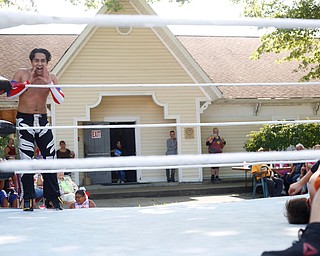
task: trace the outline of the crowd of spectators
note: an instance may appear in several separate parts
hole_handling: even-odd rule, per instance
[[[96,207],[95,203],[89,199],[89,193],[83,188],[79,189],[76,183],[72,179],[69,173],[59,172],[57,175],[57,180],[59,185],[60,197],[65,208],[87,208]],[[21,183],[21,176],[14,173],[0,173],[0,207],[5,208],[21,208],[23,205],[23,189]],[[40,172],[34,175],[34,190],[35,198],[33,203],[33,207],[45,208],[44,201],[43,185],[44,179]],[[16,152],[13,138],[8,138],[8,144],[4,150],[5,159],[0,158],[0,161],[16,160]],[[67,158],[74,158],[74,153],[68,149],[65,148],[65,142],[61,140],[60,144],[61,150],[56,152],[60,155],[56,158]],[[42,159],[41,153],[38,147],[36,145],[34,152],[34,159]],[[82,207],[75,207],[78,201],[82,203]],[[80,201],[77,198],[77,194],[82,194]]]

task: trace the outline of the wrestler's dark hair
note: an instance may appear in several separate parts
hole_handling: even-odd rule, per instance
[[[51,59],[51,54],[48,50],[41,48],[36,48],[34,49],[30,52],[29,57],[30,61],[31,61],[35,58],[35,54],[37,53],[41,53],[45,54],[46,58],[46,60],[48,63]]]
[[[285,215],[287,218],[289,223],[292,224],[305,224],[309,223],[311,209],[308,203],[308,199],[306,198],[295,198],[287,201],[285,206],[286,210],[286,214]]]

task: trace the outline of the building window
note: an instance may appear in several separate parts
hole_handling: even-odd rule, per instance
[[[124,35],[129,35],[131,33],[132,29],[132,27],[130,26],[125,26],[121,27],[117,27],[116,29],[119,34]]]

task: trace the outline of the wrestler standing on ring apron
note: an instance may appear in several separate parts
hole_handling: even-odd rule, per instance
[[[49,88],[27,88],[26,84],[36,84],[40,85],[53,84],[58,84],[57,78],[48,71],[48,63],[51,59],[51,54],[47,49],[37,48],[31,51],[29,57],[32,67],[27,69],[23,68],[17,70],[13,77],[13,88],[8,94],[9,97],[19,97],[18,111],[16,119],[17,123],[17,127],[39,127],[39,129],[22,130],[18,130],[19,148],[20,159],[33,159],[35,144],[38,146],[44,159],[53,159],[55,155],[55,146],[52,130],[43,128],[48,126],[47,113],[47,99],[50,91],[56,103],[62,103],[64,96],[60,89],[55,87]],[[56,173],[43,173],[44,182],[43,187],[46,207],[62,210],[58,183]],[[23,198],[24,200],[23,211],[33,211],[34,206],[33,203],[35,198],[33,174],[23,174],[21,180],[23,187]]]

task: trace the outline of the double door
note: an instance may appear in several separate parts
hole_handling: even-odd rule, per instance
[[[112,157],[111,151],[115,148],[117,141],[120,141],[126,152],[126,155],[130,156],[132,155],[136,155],[135,138],[135,128],[115,128],[111,129],[107,128],[99,129],[92,128],[90,129],[84,129],[84,157]],[[108,171],[99,171],[97,172],[88,172],[88,176],[91,180],[91,184],[110,184],[117,181],[117,173]],[[136,124],[133,122],[111,122],[113,123],[105,122],[85,122],[84,125],[105,125],[109,124],[114,125],[129,124]],[[137,182],[136,174],[136,170],[127,170],[126,173],[126,182]]]

